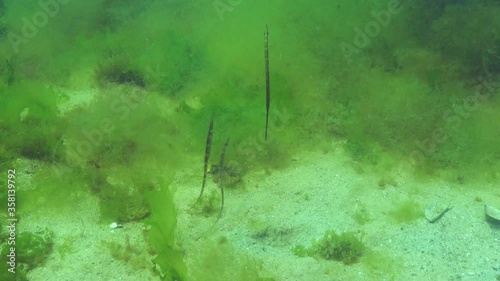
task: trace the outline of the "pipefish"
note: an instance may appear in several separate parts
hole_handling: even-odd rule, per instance
[[[205,150],[204,166],[204,170],[202,186],[200,193],[196,201],[191,208],[195,206],[200,201],[203,194],[206,183],[207,173],[208,167],[208,163],[211,151],[211,147],[213,132],[213,117],[212,115],[207,135]]]
[[[264,49],[265,67],[266,89],[266,114],[265,135],[265,139],[267,142],[268,130],[269,109],[270,107],[270,78],[269,65],[268,38],[269,34],[268,30],[268,26],[266,24],[266,29],[264,35]]]
[[[229,142],[229,137],[225,142],[221,151],[220,159],[219,164],[219,184],[221,192],[221,205],[219,215],[217,219],[217,221],[221,218],[223,210],[224,204],[224,192],[223,177],[224,165],[224,161],[226,150],[227,147]]]

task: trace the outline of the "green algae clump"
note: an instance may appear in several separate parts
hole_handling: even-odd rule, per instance
[[[389,213],[390,217],[394,220],[399,223],[409,223],[415,220],[423,217],[424,215],[423,209],[419,206],[419,204],[411,200],[408,200],[403,202],[393,210]]]
[[[349,265],[358,262],[360,257],[364,254],[366,248],[364,244],[357,236],[354,232],[346,232],[339,235],[333,231],[329,230],[325,234],[322,239],[313,242],[311,247],[307,248],[302,245],[298,245],[292,248],[292,252],[297,255],[302,257],[305,256],[319,257],[328,260],[333,260],[340,261],[346,265]]]

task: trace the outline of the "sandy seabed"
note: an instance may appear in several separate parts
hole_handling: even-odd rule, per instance
[[[466,183],[456,184],[440,181],[415,182],[412,177],[403,174],[393,175],[391,184],[380,187],[380,175],[356,169],[339,148],[328,153],[312,152],[294,157],[287,168],[269,173],[259,171],[246,175],[241,188],[227,189],[223,217],[214,225],[217,214],[207,217],[187,210],[197,197],[201,179],[197,168],[179,171],[173,183],[178,216],[176,233],[177,245],[184,255],[188,270],[189,280],[198,280],[205,268],[206,260],[211,257],[208,251],[231,248],[230,261],[220,268],[219,280],[235,280],[237,268],[249,263],[259,269],[261,277],[271,277],[275,280],[301,280],[305,281],[332,280],[497,280],[500,272],[500,229],[485,221],[484,204],[500,206],[500,190],[493,185],[479,187]],[[36,231],[46,227],[54,232],[54,250],[44,265],[29,272],[29,280],[161,280],[154,272],[143,233],[143,223],[129,223],[113,230],[107,223],[99,222],[98,202],[94,197],[81,192],[81,200],[67,212],[42,214],[35,212],[25,214],[19,228]],[[358,263],[346,266],[340,262],[295,256],[290,249],[297,244],[310,245],[312,240],[321,238],[328,229],[340,233],[350,231],[357,232],[368,249]],[[401,203],[411,199],[423,208],[435,202],[450,204],[451,210],[435,223],[429,223],[424,216],[407,223],[395,221],[390,215]],[[118,244],[118,258],[111,255],[110,242]],[[358,212],[366,214],[367,220],[361,224],[354,219]],[[219,189],[210,178],[205,193]],[[124,254],[128,246],[130,255]]]

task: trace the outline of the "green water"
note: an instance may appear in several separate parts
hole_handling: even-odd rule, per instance
[[[361,195],[352,211],[356,226],[333,230],[337,232],[366,232],[358,238],[369,246],[375,243],[365,225],[375,220],[373,213],[386,214],[391,225],[410,224],[422,217],[427,193],[438,192],[432,183],[450,187],[454,196],[476,196],[472,201],[500,206],[500,33],[500,4],[495,0],[457,1],[332,1],[268,1],[226,0],[204,1],[149,0],[31,1],[0,0],[0,167],[6,182],[8,169],[17,171],[16,214],[20,217],[19,232],[36,233],[36,227],[46,227],[55,234],[37,256],[32,256],[17,270],[27,275],[27,280],[41,280],[36,269],[78,252],[79,235],[61,235],[41,218],[50,219],[51,212],[71,214],[85,196],[97,201],[99,217],[95,224],[105,227],[112,222],[143,225],[142,246],[132,247],[124,237],[117,245],[106,240],[101,254],[111,255],[131,268],[149,271],[151,280],[352,280],[353,266],[312,256],[322,269],[301,275],[284,273],[266,263],[268,256],[244,249],[245,235],[226,240],[241,218],[231,218],[231,201],[235,198],[275,195],[267,186],[273,175],[292,173],[307,155],[323,154],[332,162],[331,174],[343,174],[334,167],[356,172],[345,180],[356,187],[354,178],[372,179],[378,197],[394,187],[400,195],[391,208],[364,212],[370,201]],[[392,254],[377,255],[371,252],[354,265],[368,268],[362,280],[399,280],[408,276],[391,267]],[[291,236],[277,248],[293,256],[286,262],[301,260],[286,248],[323,238],[323,226],[306,241],[298,241],[295,231],[285,235],[261,220],[242,225],[256,236]],[[205,234],[200,245],[181,222],[209,230],[219,214],[221,189],[225,189],[226,204],[217,234]],[[264,140],[266,109],[264,38],[266,24],[269,30],[270,103],[268,140]],[[329,197],[332,187],[297,191],[305,210],[317,204],[311,196]],[[207,164],[207,185],[202,202],[188,211],[200,192],[207,143],[211,152]],[[417,272],[429,280],[455,280],[457,274]],[[2,189],[2,227],[7,223],[8,185]],[[500,276],[500,268],[469,276],[471,280]],[[292,207],[289,196],[276,198],[276,205]],[[206,142],[211,117],[214,121],[213,138]],[[374,190],[363,185],[356,190],[365,195]],[[226,138],[230,140],[222,163],[221,154]],[[230,273],[226,272],[234,260],[240,260]],[[134,260],[147,260],[149,265],[138,265]],[[100,280],[94,271],[87,280]],[[498,230],[493,228],[492,237],[498,237]],[[4,242],[1,256],[8,250]],[[334,263],[335,269],[324,269]]]

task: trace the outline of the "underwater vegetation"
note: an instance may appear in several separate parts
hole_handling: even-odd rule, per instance
[[[307,48],[320,60],[319,66],[326,93],[318,102],[311,99],[303,101],[317,104],[318,110],[300,108],[310,118],[296,121],[311,129],[318,135],[327,135],[345,140],[344,147],[356,161],[366,164],[375,165],[393,156],[394,165],[407,164],[425,176],[437,175],[444,170],[454,171],[454,176],[447,179],[454,180],[460,176],[473,177],[477,180],[497,177],[500,149],[492,145],[498,137],[499,103],[498,94],[500,37],[495,27],[500,25],[498,1],[438,1],[398,1],[402,8],[400,13],[391,15],[386,24],[380,26],[380,32],[374,36],[365,35],[368,43],[348,62],[326,38],[337,38],[336,41],[353,44],[353,29],[358,30],[373,21],[372,12],[382,11],[385,7],[373,7],[362,11],[354,11],[347,5],[330,6],[332,14],[342,12],[342,18],[354,13],[361,17],[344,24],[336,21],[325,25],[324,12],[312,10],[314,20],[297,23],[297,29],[312,30],[318,25],[322,28],[313,32]]]
[[[53,233],[47,229],[46,229],[35,232],[21,232],[16,235],[15,245],[7,245],[7,233],[2,233],[1,236],[3,242],[0,246],[0,250],[2,257],[6,257],[11,254],[10,248],[14,246],[16,249],[15,253],[16,257],[16,280],[24,281],[27,280],[26,273],[34,268],[43,264],[53,248]],[[7,262],[3,262],[0,267],[1,270],[0,274],[1,280],[11,280],[12,273],[7,270],[9,266]]]
[[[215,190],[213,190],[200,199],[198,203],[197,204],[193,206],[196,211],[207,217],[216,213],[221,210],[220,209],[221,201],[221,197],[219,193]]]
[[[102,223],[114,221],[121,223],[144,220],[148,227],[146,232],[158,273],[165,280],[186,280],[188,273],[182,254],[175,243],[176,212],[169,184],[174,173],[183,167],[185,158],[201,156],[205,143],[204,176],[197,207],[203,215],[222,214],[224,198],[219,199],[214,191],[201,198],[207,177],[211,177],[221,190],[242,186],[247,172],[263,169],[267,173],[287,166],[295,153],[305,148],[331,147],[332,138],[341,142],[356,163],[379,165],[386,157],[409,158],[426,174],[437,174],[438,169],[457,169],[457,179],[471,171],[488,172],[486,179],[497,177],[500,152],[498,144],[499,110],[498,88],[492,87],[500,72],[498,25],[499,5],[493,1],[402,1],[403,9],[348,65],[335,44],[352,40],[353,29],[371,20],[370,10],[381,7],[380,3],[341,4],[312,9],[310,17],[297,16],[297,34],[309,34],[308,39],[279,35],[281,26],[273,25],[272,49],[268,49],[267,25],[265,32],[265,78],[262,74],[262,52],[254,57],[251,50],[239,50],[227,40],[227,29],[213,24],[214,33],[200,35],[186,10],[157,9],[160,1],[106,1],[73,2],[37,34],[36,44],[21,44],[18,57],[9,53],[0,65],[0,167],[8,167],[18,158],[29,159],[53,167],[62,180],[37,181],[35,191],[19,195],[24,209],[34,209],[38,198],[54,198],[51,207],[57,208],[66,203],[64,196],[71,195],[66,186],[92,193],[99,199]],[[293,251],[300,256],[310,256],[352,264],[358,262],[367,250],[356,234],[328,231],[322,239],[313,242],[310,247],[296,246]],[[202,252],[202,262],[208,269],[193,268],[194,280],[226,280],[218,275],[240,253],[225,244]],[[46,85],[76,86],[97,86],[97,99],[91,104],[59,116],[57,107],[59,91]],[[4,10],[4,1],[0,0],[0,40],[9,32],[22,32],[22,15],[35,11],[38,7],[10,2],[11,9]],[[398,223],[410,223],[424,216],[418,203],[409,199],[387,213]],[[127,241],[123,244],[109,242],[105,244],[116,259],[128,262],[137,258],[134,246]],[[254,261],[243,258],[244,263],[230,270],[246,280],[263,280]],[[352,216],[360,226],[373,220],[363,205]],[[273,55],[273,106],[270,110],[269,53]],[[255,41],[261,46],[261,26],[246,24],[239,33],[255,29]],[[207,125],[212,115],[217,122],[204,143]],[[379,187],[396,186],[396,181],[389,177],[380,180]],[[266,227],[254,235],[263,238],[277,231]],[[477,79],[481,75],[489,82],[476,91]],[[215,56],[209,48],[220,48],[224,56]],[[177,1],[167,1],[168,7],[187,5]],[[229,137],[232,144],[226,155],[224,140]],[[221,159],[209,160],[211,148]],[[252,43],[253,35],[249,34],[242,44]],[[2,50],[11,50],[2,40]]]
[[[175,249],[175,241],[174,232],[176,227],[177,215],[173,200],[172,195],[168,188],[164,187],[163,189],[148,193],[147,197],[151,206],[152,214],[144,221],[148,227],[146,234],[151,247],[151,251],[156,255],[152,262],[156,265],[157,271],[163,280],[186,280],[187,272],[187,268],[183,260],[183,256],[179,250]]]
[[[120,90],[108,90],[102,92],[98,102],[90,108],[68,113],[70,120],[65,136],[66,140],[63,147],[64,156],[58,168],[63,174],[66,170],[69,175],[78,176],[85,183],[87,190],[99,198],[103,223],[116,221],[121,223],[140,220],[150,215],[150,208],[144,194],[154,189],[156,184],[163,182],[162,176],[168,178],[173,171],[172,167],[182,164],[182,159],[176,158],[177,153],[174,144],[186,135],[177,128],[182,124],[182,119],[167,120],[158,104],[162,104],[156,95],[148,96],[132,87],[124,85]]]
[[[151,269],[151,265],[150,256],[147,250],[140,246],[127,235],[122,241],[115,239],[109,241],[105,240],[101,241],[101,245],[109,250],[111,257],[117,261],[127,263],[133,270],[146,269]]]
[[[485,75],[484,71],[498,74],[500,70],[500,61],[498,57],[498,51],[500,40],[494,27],[500,25],[500,20],[497,15],[499,10],[498,3],[492,0],[470,1],[457,1],[441,0],[432,2],[427,1],[410,3],[411,8],[420,11],[410,15],[407,23],[412,25],[413,34],[420,44],[429,46],[451,60],[457,60],[467,72],[473,75]]]
[[[262,264],[251,257],[241,250],[231,245],[226,237],[221,237],[216,244],[210,243],[203,246],[203,250],[200,254],[196,256],[196,266],[190,270],[189,276],[189,280],[198,281],[230,281],[237,280],[260,281],[274,281],[275,279],[266,276],[269,273],[262,269]],[[232,266],[227,266],[229,264]]]
[[[360,203],[357,206],[355,211],[353,215],[352,216],[355,221],[360,225],[364,225],[364,224],[368,223],[373,220],[372,216],[370,214],[368,209],[364,204]]]
[[[29,159],[48,161],[57,161],[61,156],[61,152],[59,149],[61,136],[63,135],[64,129],[64,121],[57,118],[57,104],[58,98],[56,93],[51,89],[42,83],[35,81],[25,81],[16,83],[8,87],[7,91],[0,94],[0,131],[3,137],[0,146],[0,165],[8,165],[17,157],[23,157]]]
[[[362,262],[364,266],[368,268],[373,276],[375,280],[383,278],[387,280],[396,280],[399,272],[398,267],[403,266],[400,261],[397,260],[393,257],[388,256],[382,253],[373,251],[368,251],[364,257]]]
[[[400,223],[409,223],[413,221],[424,217],[424,211],[422,207],[416,202],[412,200],[407,200],[402,202],[392,210],[389,212],[389,216],[397,222]]]
[[[96,73],[96,78],[99,83],[108,82],[118,84],[123,84],[134,85],[142,88],[146,87],[146,81],[144,75],[132,65],[128,61],[115,59],[113,61],[107,60],[102,62],[97,66]]]
[[[356,233],[352,232],[346,232],[339,235],[336,232],[329,230],[325,234],[321,239],[314,241],[310,247],[306,247],[302,245],[297,245],[292,248],[292,253],[300,257],[309,256],[322,258],[328,260],[336,260],[348,265],[358,262],[360,258],[365,252],[365,246]]]
[[[224,167],[220,168],[219,164],[212,164],[209,172],[213,177],[214,182],[218,184],[222,181],[224,183],[224,187],[231,188],[236,188],[243,183],[243,173],[239,167],[235,165],[233,161],[233,165],[224,164]]]
[[[130,242],[130,238],[128,237],[127,237],[124,244],[123,245],[117,242],[113,241],[102,241],[102,244],[107,247],[110,252],[111,256],[116,260],[127,262],[128,262],[140,253],[140,250],[132,246]]]

